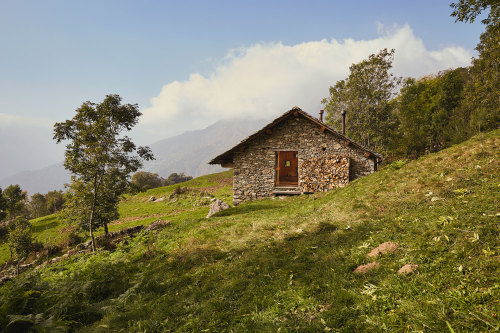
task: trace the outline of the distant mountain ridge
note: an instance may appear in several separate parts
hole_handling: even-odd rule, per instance
[[[157,173],[164,178],[175,172],[197,177],[201,175],[218,172],[224,170],[219,166],[209,165],[207,161],[235,145],[240,141],[265,125],[268,120],[231,119],[229,120],[222,120],[204,129],[189,131],[176,136],[161,140],[149,145],[155,156],[156,160],[146,162],[142,170]],[[70,182],[70,174],[65,170],[62,162],[31,171],[22,171],[13,175],[0,179],[0,187],[4,188],[12,184],[18,184],[31,195],[37,192],[44,193],[53,190],[64,190],[64,184]]]

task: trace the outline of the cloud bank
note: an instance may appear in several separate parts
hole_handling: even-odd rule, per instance
[[[461,47],[448,47],[431,51],[426,49],[422,40],[416,36],[408,25],[386,29],[378,23],[377,30],[380,36],[371,40],[358,40],[348,39],[341,41],[334,39],[307,42],[295,45],[285,45],[281,43],[263,43],[240,49],[231,50],[210,75],[191,74],[188,80],[181,82],[177,81],[164,85],[158,96],[151,99],[151,106],[142,110],[141,129],[149,131],[153,136],[164,137],[180,133],[186,130],[203,128],[218,120],[236,117],[248,117],[257,118],[277,116],[296,105],[314,115],[321,106],[320,100],[328,95],[328,87],[347,76],[349,66],[366,58],[384,48],[396,49],[393,71],[396,75],[418,77],[446,69],[468,65],[472,56],[470,52]]]

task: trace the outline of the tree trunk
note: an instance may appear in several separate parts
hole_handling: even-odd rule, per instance
[[[108,230],[108,224],[106,223],[104,223],[105,239],[106,237],[107,239],[109,231]]]
[[[92,252],[94,253],[96,250],[95,239],[93,233],[93,223],[95,208],[95,203],[97,194],[95,190],[94,193],[92,203],[91,212],[89,220],[89,231],[91,239],[91,244]]]

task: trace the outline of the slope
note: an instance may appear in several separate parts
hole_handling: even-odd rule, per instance
[[[474,137],[464,143],[408,163],[397,162],[372,175],[352,182],[348,187],[325,194],[253,201],[227,210],[208,220],[200,213],[184,216],[159,232],[143,232],[136,237],[120,244],[115,251],[102,250],[96,255],[79,255],[57,264],[28,272],[0,288],[0,324],[11,330],[23,324],[67,328],[74,330],[103,332],[114,331],[148,332],[181,331],[329,331],[342,332],[365,331],[481,332],[499,330],[499,213],[498,208],[500,130]],[[399,244],[397,251],[374,258],[366,257],[371,249],[388,240]],[[376,260],[380,266],[366,274],[354,274],[355,267]],[[414,274],[400,275],[395,272],[405,264],[414,264],[419,266]]]

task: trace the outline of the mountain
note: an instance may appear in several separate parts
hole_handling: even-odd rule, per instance
[[[156,160],[145,163],[143,170],[158,173],[160,176],[165,177],[174,172],[183,172],[187,175],[195,177],[225,170],[219,166],[211,165],[207,164],[212,158],[229,149],[251,134],[265,125],[267,120],[232,119],[220,121],[202,130],[189,131],[177,136],[162,140],[149,145],[155,156]]]
[[[12,184],[19,184],[23,190],[27,190],[29,195],[39,192],[40,193],[46,193],[53,190],[64,190],[64,183],[69,183],[70,179],[70,173],[65,170],[62,162],[61,162],[40,169],[28,171],[23,171],[2,179],[0,179],[0,187],[4,188]]]
[[[235,145],[240,141],[265,125],[267,120],[232,119],[219,121],[204,129],[191,131],[153,143],[149,146],[155,155],[156,160],[145,163],[143,170],[157,173],[164,178],[173,172],[182,173],[195,177],[206,174],[222,171],[221,167],[207,164],[209,160]],[[60,162],[43,168],[30,171],[23,171],[7,177],[0,179],[0,187],[4,188],[12,184],[18,184],[30,194],[38,192],[43,193],[56,189],[64,189],[64,184],[70,182],[70,175]]]

